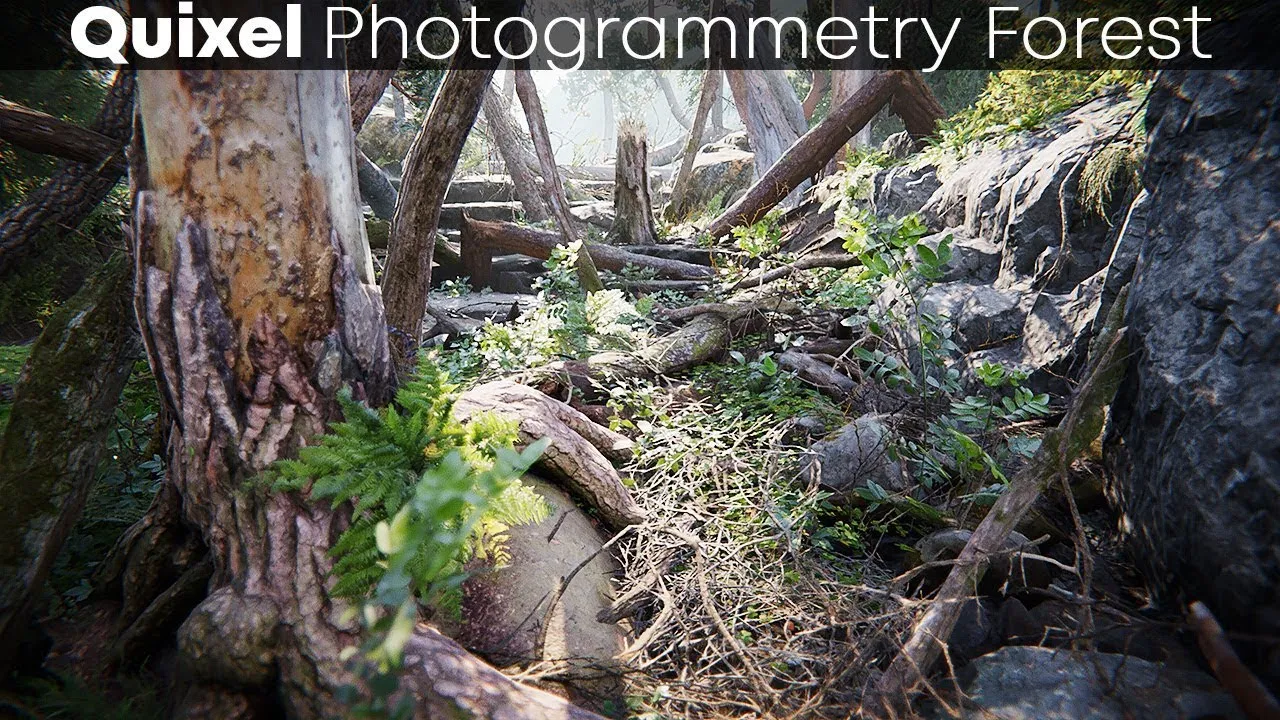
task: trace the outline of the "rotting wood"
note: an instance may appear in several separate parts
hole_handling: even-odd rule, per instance
[[[622,461],[630,458],[633,444],[629,439],[594,423],[579,411],[530,387],[508,381],[498,381],[478,386],[462,394],[454,405],[455,416],[463,421],[479,413],[488,412],[518,419],[520,442],[525,445],[545,437],[549,444],[537,464],[568,486],[570,491],[599,513],[602,520],[614,531],[643,521],[646,515],[622,483],[610,460]]]
[[[625,120],[618,126],[615,168],[614,203],[615,218],[608,235],[609,244],[655,245],[657,237],[657,231],[654,220],[649,182],[646,132],[643,124],[634,120]]]
[[[1095,347],[1102,348],[1088,376],[1072,399],[1060,425],[1044,435],[1040,449],[1015,477],[973,533],[926,612],[915,625],[909,638],[864,701],[862,711],[871,717],[901,717],[910,709],[910,694],[927,682],[926,678],[948,641],[967,598],[972,597],[986,569],[987,559],[997,554],[1019,521],[1040,495],[1054,483],[1101,433],[1106,411],[1124,374],[1127,358],[1126,328],[1121,327],[1122,313],[1115,312],[1109,317]]]
[[[728,234],[733,227],[752,224],[785,198],[807,178],[817,173],[826,163],[859,129],[867,124],[892,97],[902,80],[903,71],[888,71],[879,74],[838,107],[833,109],[825,119],[793,144],[779,160],[733,205],[712,222],[706,230],[709,235],[718,238]]]
[[[491,262],[494,255],[517,253],[541,259],[549,258],[553,250],[562,243],[562,237],[557,233],[500,221],[479,221],[464,215],[461,231],[461,253],[464,266],[475,288],[487,286],[491,277]],[[617,272],[628,266],[653,270],[661,277],[676,280],[701,280],[715,278],[716,272],[712,267],[631,252],[613,246],[583,243],[584,252],[589,253],[594,265],[602,269]]]

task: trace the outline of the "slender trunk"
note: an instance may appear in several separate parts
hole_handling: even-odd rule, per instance
[[[395,123],[397,128],[402,127],[406,121],[406,103],[404,95],[393,87],[391,90]]]
[[[112,423],[121,390],[142,350],[130,301],[132,272],[127,257],[114,256],[87,285],[51,318],[35,344],[17,387],[10,421],[0,442],[0,511],[0,677],[6,677],[19,657],[15,649],[31,617],[55,558],[80,515],[95,475],[106,435]],[[41,658],[24,658],[38,665]]]
[[[493,57],[483,69],[461,69],[461,63],[472,67],[476,61],[459,55],[447,72],[433,100],[426,120],[412,143],[406,159],[401,190],[392,225],[383,288],[388,322],[398,340],[392,346],[397,368],[411,368],[420,343],[430,286],[432,259],[441,206],[466,139],[479,112],[483,97],[497,65],[497,53],[488,53]]]
[[[687,132],[692,126],[684,107],[667,76],[659,70],[653,70],[656,85],[663,94],[673,117]]]
[[[830,82],[828,74],[820,70],[812,70],[811,75],[811,86],[802,103],[802,107],[805,119],[811,121],[819,103],[830,86]]]
[[[692,128],[685,146],[682,162],[673,185],[672,194],[667,209],[668,220],[683,216],[683,206],[689,180],[701,137],[712,105],[718,102],[720,94],[720,80],[723,73],[716,64],[709,67],[705,74]]]
[[[864,43],[858,43],[850,57],[840,60],[834,61],[830,83],[830,107],[834,108],[840,105],[874,77],[875,71],[872,67],[874,60]],[[866,16],[870,5],[869,0],[832,0],[831,7],[832,16],[839,16],[855,19]],[[846,146],[846,153],[872,144],[871,128],[869,123],[859,131]],[[848,41],[838,41],[833,48],[834,53],[842,53],[848,50]],[[838,155],[833,161],[829,169],[834,171],[841,159]]]
[[[46,114],[0,98],[0,139],[32,152],[101,167],[104,172],[122,173],[125,169],[121,142],[117,139],[78,126]]]
[[[521,101],[531,133],[543,176],[545,196],[564,243],[571,245],[575,242],[575,233],[546,125],[544,115],[533,78],[527,67],[518,67],[515,71],[516,92]],[[579,249],[575,267],[580,284],[585,291],[594,292],[604,289],[589,252],[584,243]]]
[[[545,221],[549,216],[533,167],[537,161],[531,149],[524,144],[526,140],[512,117],[509,104],[502,95],[491,89],[485,93],[483,104],[484,117],[494,143],[497,147],[505,168],[512,181],[514,194],[522,205],[526,219],[535,223]]]
[[[104,168],[98,163],[89,164],[69,161],[60,164],[54,174],[44,185],[30,193],[24,201],[0,216],[0,278],[15,269],[34,243],[46,232],[73,232],[113,188],[123,175],[123,165],[110,165]],[[134,96],[134,79],[132,71],[119,71],[116,75],[97,117],[90,128],[94,132],[113,139],[122,147],[132,128]]]
[[[856,132],[872,119],[879,110],[891,100],[895,91],[902,81],[903,71],[889,71],[878,75],[840,106],[833,109],[824,120],[799,139],[774,166],[749,189],[742,198],[711,223],[706,232],[713,237],[722,237],[734,227],[755,222],[809,177],[823,167]]]
[[[615,219],[608,235],[611,244],[651,245],[656,243],[657,233],[653,215],[648,173],[646,130],[642,123],[632,120],[625,120],[619,125],[615,166],[614,204]]]

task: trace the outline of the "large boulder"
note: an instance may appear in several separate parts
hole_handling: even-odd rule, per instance
[[[831,437],[812,446],[813,459],[810,468],[820,483],[838,497],[845,497],[872,481],[889,492],[902,492],[910,487],[900,463],[892,458],[890,452],[892,434],[879,415],[869,414],[857,418]]]
[[[731,135],[720,142],[703,147],[695,156],[687,189],[680,207],[675,209],[677,217],[697,214],[714,206],[720,209],[726,208],[752,185],[755,171],[753,153],[740,147]]]
[[[1280,126],[1276,92],[1280,78],[1274,70],[1229,72],[1163,71],[1152,89],[1147,120],[1151,144],[1145,176],[1150,196],[1145,235],[1126,304],[1133,358],[1113,408],[1105,452],[1137,563],[1164,601],[1203,600],[1228,630],[1245,636],[1238,644],[1272,684],[1280,683],[1280,645],[1248,644],[1247,637],[1280,637],[1280,381],[1280,165],[1277,154]]]
[[[1034,647],[1006,647],[977,659],[959,673],[965,696],[958,715],[945,712],[930,713],[933,717],[993,720],[1075,720],[1086,717],[1095,720],[1127,720],[1132,717],[1147,720],[1179,720],[1210,717],[1244,720],[1244,713],[1213,678],[1201,672],[1167,667],[1161,664],[1119,654],[1068,651]]]
[[[464,585],[464,623],[456,636],[465,646],[501,664],[546,660],[567,662],[574,666],[579,679],[600,680],[619,670],[614,656],[624,648],[625,636],[618,624],[598,621],[596,616],[609,608],[612,598],[612,582],[620,567],[610,554],[601,550],[607,539],[564,491],[537,478],[528,477],[524,480],[551,505],[552,511],[542,523],[512,527],[506,547],[511,557],[508,566],[470,578]],[[553,608],[550,601],[562,579],[574,574]]]

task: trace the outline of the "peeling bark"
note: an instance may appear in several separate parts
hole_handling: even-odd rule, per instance
[[[16,649],[57,555],[79,517],[96,473],[106,435],[112,424],[119,395],[142,351],[130,303],[132,270],[126,257],[119,255],[110,260],[85,287],[52,317],[32,350],[17,387],[10,421],[0,442],[0,520],[0,677],[5,677],[18,657]],[[24,658],[38,664],[41,658]]]
[[[273,460],[291,455],[335,415],[334,395],[343,384],[376,405],[392,392],[392,366],[379,293],[371,274],[357,199],[355,162],[344,74],[336,71],[218,72],[141,71],[139,83],[149,178],[135,199],[136,295],[147,350],[171,421],[168,484],[188,524],[198,529],[212,559],[211,592],[180,626],[177,645],[187,678],[177,717],[285,716],[314,719],[344,714],[334,693],[352,680],[339,654],[359,641],[359,625],[343,620],[344,604],[328,596],[330,548],[344,524],[343,514],[294,494],[274,492],[253,481]],[[528,711],[586,717],[557,698],[514,684],[437,633],[421,628],[408,645],[405,684],[417,694],[417,717],[475,715],[521,717]]]
[[[653,215],[649,181],[646,135],[644,125],[636,121],[625,120],[619,125],[615,166],[614,205],[615,219],[607,238],[611,244],[652,245],[656,243],[657,233]]]

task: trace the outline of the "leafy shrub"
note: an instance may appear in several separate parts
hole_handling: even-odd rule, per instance
[[[402,533],[429,507],[446,507],[448,516],[430,515],[439,524],[431,538],[434,547],[448,546],[447,561],[435,549],[410,548],[404,568],[414,592],[446,609],[458,598],[441,586],[442,578],[457,576],[466,560],[476,556],[501,566],[507,559],[504,546],[509,526],[540,521],[550,512],[543,500],[514,476],[497,479],[491,475],[501,455],[511,447],[517,432],[512,422],[493,415],[481,415],[464,424],[452,417],[455,387],[430,357],[423,357],[416,378],[401,387],[393,405],[377,411],[355,401],[345,391],[340,397],[346,420],[336,424],[314,445],[300,449],[298,460],[279,460],[268,473],[277,490],[308,491],[311,498],[328,501],[335,507],[352,502],[353,520],[334,545],[334,595],[352,599],[365,598],[388,572],[380,557],[388,552],[386,532]],[[491,481],[493,486],[460,486],[469,479]],[[464,524],[468,530],[461,539],[451,539]],[[487,510],[476,516],[478,506]]]

